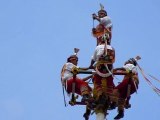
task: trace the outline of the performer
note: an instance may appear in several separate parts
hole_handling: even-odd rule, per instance
[[[113,70],[116,71],[118,70],[127,72],[128,74],[125,75],[122,82],[120,84],[116,86],[114,91],[116,91],[115,94],[117,91],[118,95],[118,115],[113,119],[119,119],[124,117],[124,108],[128,108],[132,106],[130,105],[129,101],[131,97],[131,94],[135,93],[136,91],[137,93],[139,81],[138,76],[137,67],[136,69],[137,61],[137,60],[142,59],[138,56],[137,55],[136,59],[132,58],[125,62],[124,66],[121,68],[117,68]]]
[[[107,114],[105,113],[107,108],[105,107],[106,97],[107,99],[106,95],[110,96],[111,95],[113,90],[115,86],[113,82],[113,78],[112,74],[113,64],[115,60],[115,52],[114,48],[109,45],[106,44],[106,40],[105,42],[102,38],[100,41],[99,39],[99,44],[96,48],[94,52],[94,54],[92,58],[91,63],[89,67],[91,69],[95,68],[94,69],[96,70],[96,74],[93,77],[94,88],[93,91],[93,96],[98,103],[99,104],[103,106],[101,110],[103,111],[96,111],[96,113],[102,113]]]
[[[89,87],[89,85],[85,81],[93,77],[92,76],[92,75],[89,76],[85,78],[81,79],[80,77],[76,76],[74,80],[74,78],[73,74],[75,69],[82,69],[84,70],[85,68],[83,69],[84,68],[80,68],[77,66],[78,62],[78,57],[76,55],[72,55],[67,58],[67,63],[65,63],[62,69],[61,74],[61,80],[62,84],[65,88],[68,94],[70,94],[71,93],[73,89],[75,89],[75,93],[77,93],[77,94],[82,96],[82,102],[87,101],[91,95],[91,91],[92,91],[91,87]],[[73,83],[75,83],[75,88],[73,88]]]
[[[98,11],[98,17],[94,12],[92,15],[93,20],[95,20],[99,21],[99,24],[95,27],[97,28],[93,28],[92,31],[93,36],[97,38],[97,42],[99,39],[103,39],[106,38],[108,42],[109,46],[111,44],[112,32],[112,25],[113,27],[112,23],[111,18],[108,16],[106,11],[104,10],[104,6],[101,4],[100,3],[101,10]],[[97,44],[98,46],[98,43]]]

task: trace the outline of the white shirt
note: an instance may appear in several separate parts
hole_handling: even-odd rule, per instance
[[[73,67],[77,67],[77,68],[79,67],[70,62],[66,63],[65,63],[63,67],[61,72],[61,76],[62,84],[64,84],[66,80],[67,80],[73,77],[73,73],[71,72]]]
[[[106,17],[100,18],[100,24],[104,25],[106,29],[107,28],[114,26],[113,25],[111,20],[109,16],[104,16]]]
[[[131,73],[137,73],[137,69],[136,66],[135,66],[132,64],[129,63],[123,66],[123,68],[126,68],[124,69],[129,70],[133,72]]]
[[[97,62],[102,55],[103,55],[104,51],[105,44],[101,44],[103,45],[98,45],[95,49],[94,53],[92,57],[93,60]],[[106,48],[112,50],[113,48],[109,45],[107,45]],[[106,56],[107,54],[107,49],[106,51]]]

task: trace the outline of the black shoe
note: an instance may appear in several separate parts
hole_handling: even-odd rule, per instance
[[[83,118],[84,116],[85,120],[89,120],[89,115],[86,113],[84,113]]]
[[[119,111],[118,115],[113,119],[117,120],[124,117],[124,111],[120,110],[122,111]]]
[[[125,107],[126,109],[131,108],[131,104],[126,104]]]
[[[117,106],[116,102],[112,102],[108,109],[111,110],[115,109]]]

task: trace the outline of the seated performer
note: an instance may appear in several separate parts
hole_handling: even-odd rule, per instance
[[[114,69],[114,72],[119,70],[122,71],[127,72],[127,73],[124,77],[122,82],[118,85],[115,88],[114,92],[117,93],[118,97],[118,115],[113,119],[119,119],[124,117],[124,108],[128,108],[131,107],[130,102],[129,104],[129,100],[131,96],[131,94],[132,94],[136,92],[137,92],[139,82],[137,68],[136,69],[137,61],[137,60],[142,59],[138,56],[135,58],[136,59],[132,58],[125,62],[124,66],[122,68],[118,68]]]
[[[90,88],[87,82],[85,82],[85,81],[93,77],[91,76],[93,75],[91,75],[87,77],[82,79],[77,76],[74,78],[73,72],[74,74],[74,69],[82,69],[84,68],[80,68],[77,66],[78,62],[78,57],[76,55],[72,55],[68,57],[67,62],[68,63],[65,63],[62,69],[61,74],[61,80],[62,84],[65,88],[65,90],[66,90],[68,94],[72,93],[73,89],[74,89],[75,93],[82,96],[82,102],[84,102],[88,100],[91,95],[91,90],[92,92],[91,86]],[[73,84],[75,84],[74,88],[73,86]]]
[[[113,82],[113,77],[112,72],[113,68],[113,64],[115,60],[115,51],[113,47],[105,43],[108,41],[105,39],[99,39],[99,44],[95,49],[89,68],[92,69],[94,68],[96,72],[93,77],[94,88],[93,91],[93,96],[97,102],[98,103],[95,111],[97,115],[99,113],[104,113],[105,116],[107,108],[105,105],[106,103],[106,98],[109,98],[106,96],[110,96],[111,95],[113,90],[115,86]]]

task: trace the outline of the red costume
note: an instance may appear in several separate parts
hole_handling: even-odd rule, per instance
[[[75,80],[73,78],[69,79],[68,79],[66,84],[68,85],[66,85],[67,87],[66,86],[67,93],[71,93],[72,91],[72,85],[75,81],[75,92],[76,93],[80,95],[89,94],[90,93],[92,89],[88,86],[88,84],[81,79],[80,78],[76,78]]]
[[[118,89],[120,99],[121,98],[126,99],[130,95],[136,92],[138,88],[138,82],[139,84],[138,79],[138,74],[134,74],[136,75],[130,75],[128,76],[126,75],[121,83],[114,88],[117,89]]]
[[[137,63],[136,59],[132,58],[128,60],[122,68],[117,68],[113,70],[117,71],[115,70],[121,70],[126,72],[127,73],[124,77],[122,82],[118,85],[115,88],[116,93],[117,91],[118,97],[118,113],[116,117],[113,119],[119,119],[124,117],[124,108],[128,108],[132,106],[129,104],[129,100],[131,96],[130,95],[136,92],[138,88],[139,81],[138,79],[138,75],[136,67]]]
[[[94,96],[98,99],[100,95],[104,94],[107,95],[112,94],[113,89],[115,86],[113,82],[113,78],[112,74],[113,64],[115,60],[115,52],[114,48],[109,45],[107,45],[106,46],[105,41],[101,41],[101,43],[96,47],[91,64],[90,66],[92,66],[92,65],[95,61],[96,63],[95,67],[96,73],[93,78],[94,86]]]
[[[113,90],[115,86],[113,82],[113,78],[112,74],[109,73],[110,70],[111,72],[112,68],[112,65],[107,65],[107,66],[109,69],[109,71],[105,68],[107,67],[103,65],[103,64],[101,65],[100,65],[98,69],[99,71],[100,72],[104,74],[108,74],[108,76],[104,77],[101,76],[97,74],[94,75],[93,80],[94,84],[94,88],[96,91],[98,96],[102,94],[102,93],[109,94],[107,95],[112,94]]]
[[[90,94],[91,90],[91,89],[85,81],[82,81],[84,80],[76,76],[74,76],[74,70],[78,70],[79,67],[77,65],[78,61],[78,57],[75,55],[70,56],[67,60],[67,64],[66,62],[62,69],[61,74],[61,80],[63,87],[64,85],[66,90],[68,94],[69,93],[73,92],[76,93],[80,95]],[[84,79],[88,79],[92,77],[90,76],[86,78]]]

